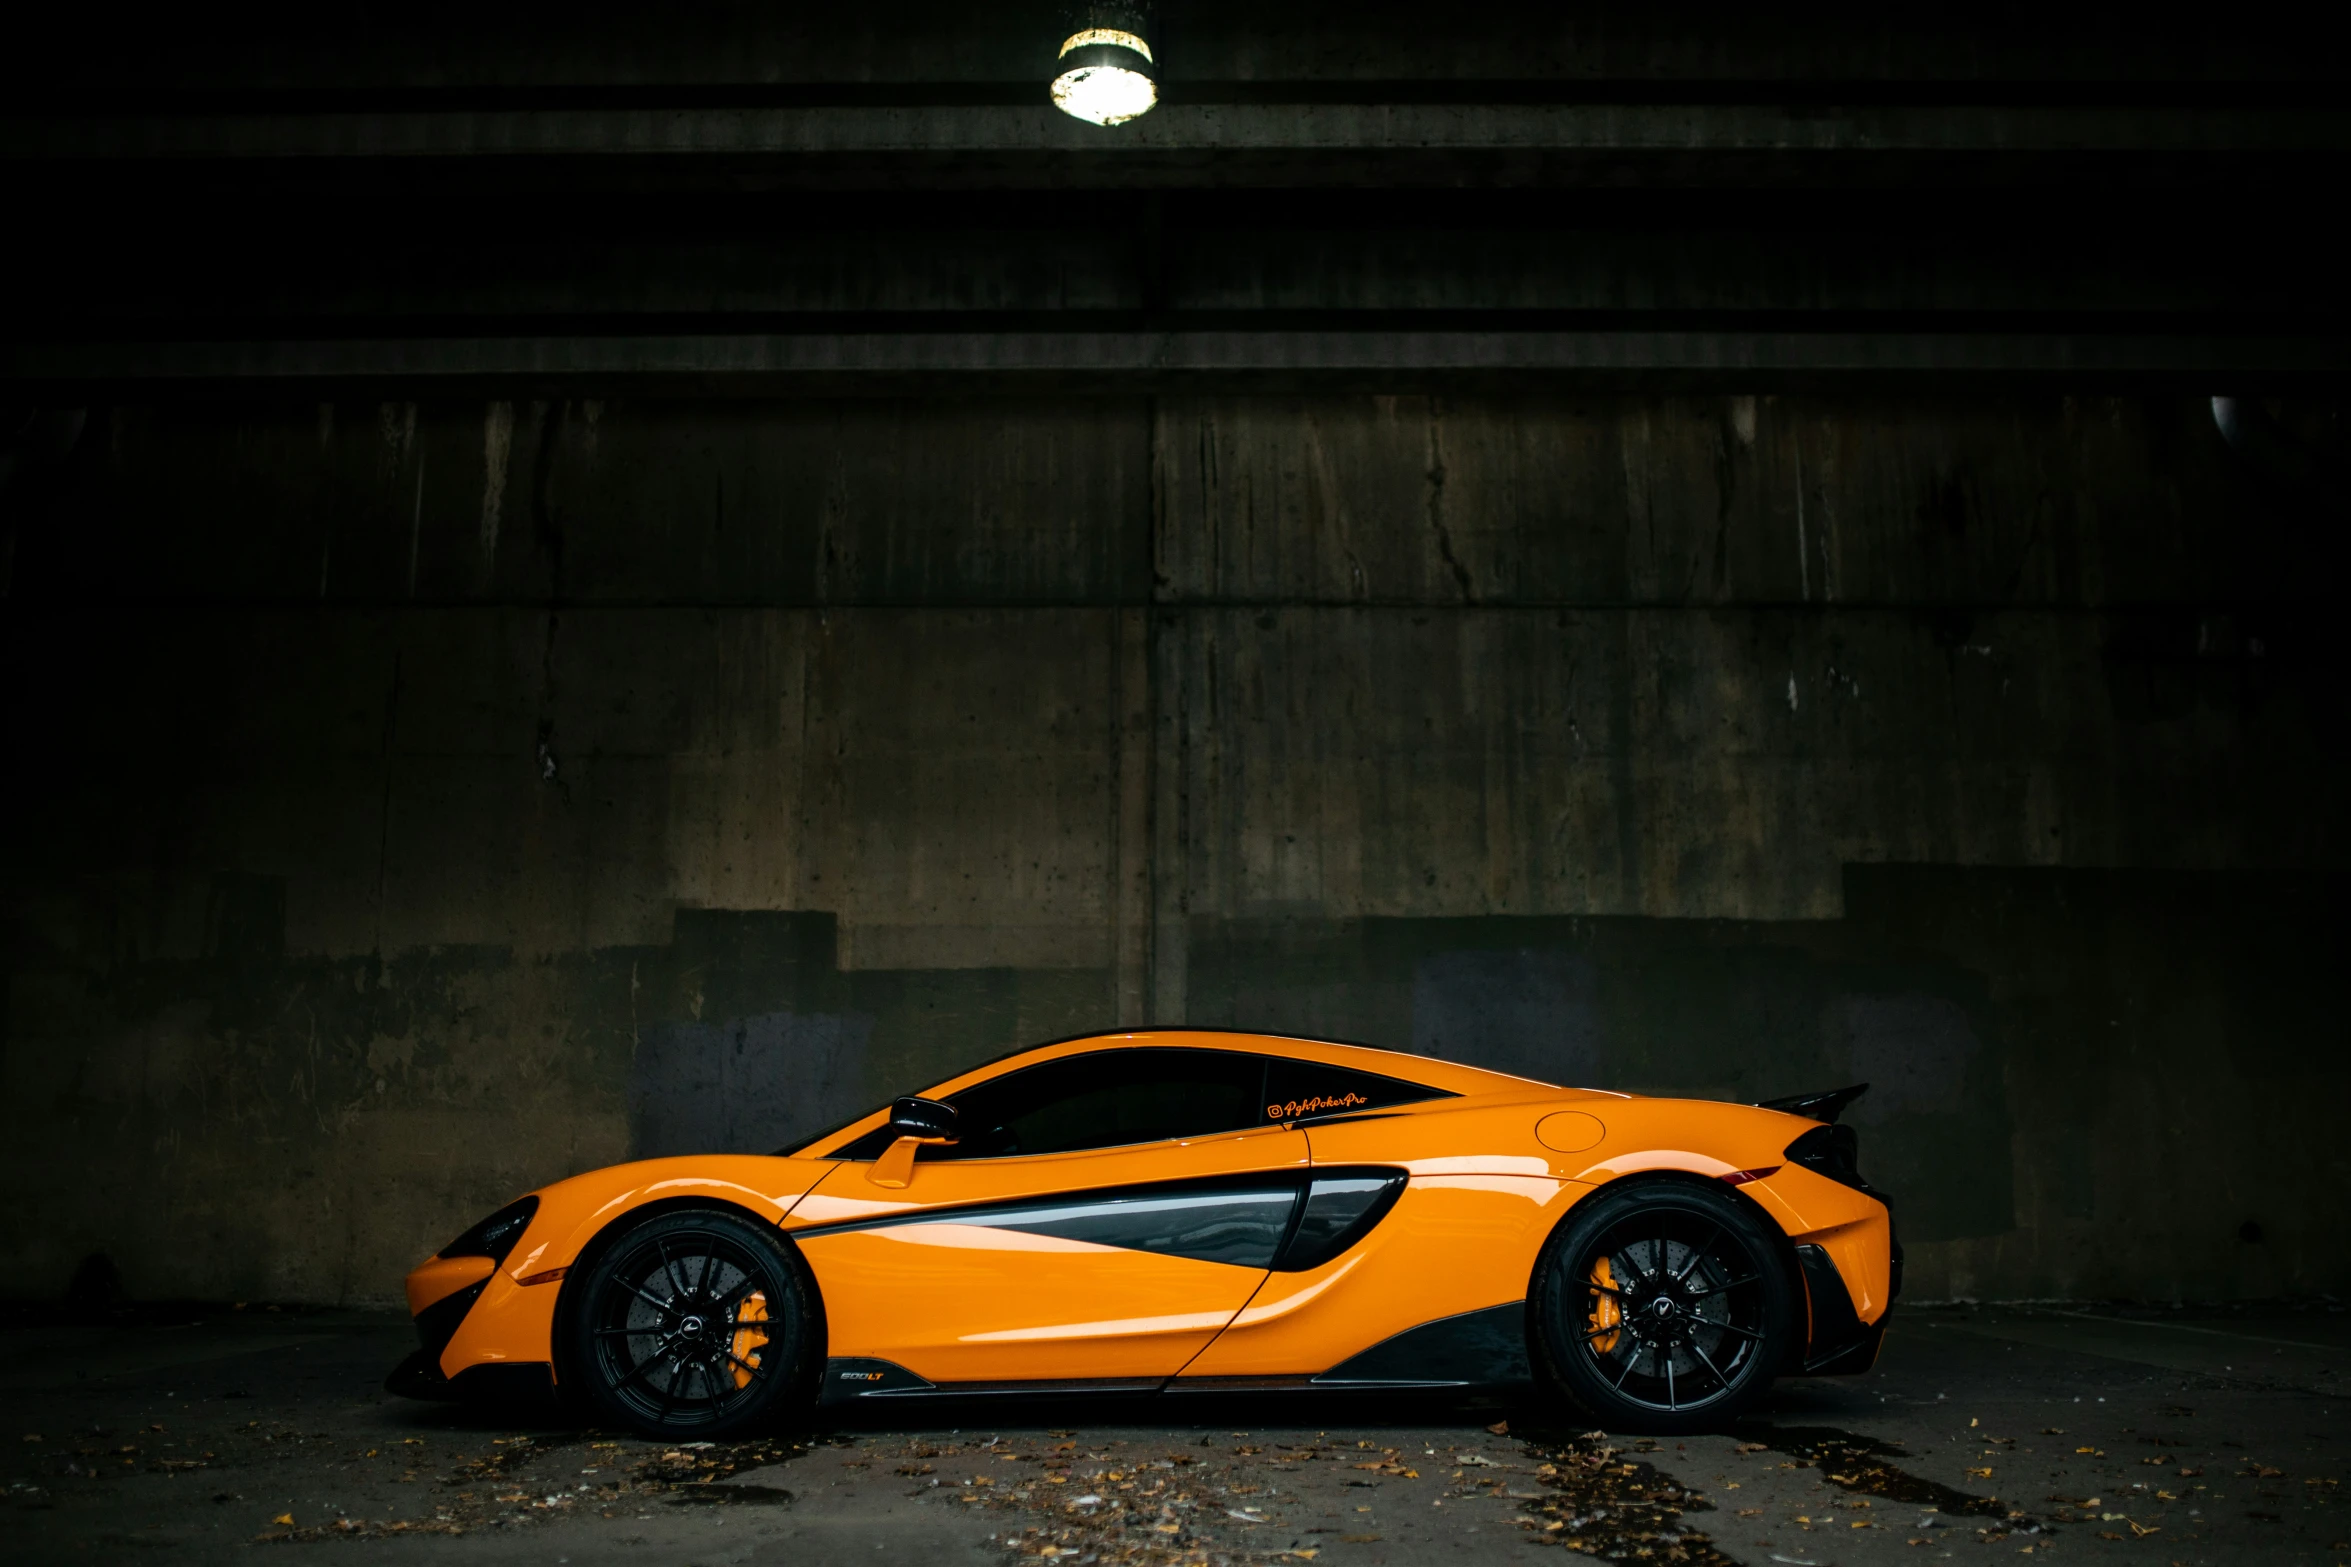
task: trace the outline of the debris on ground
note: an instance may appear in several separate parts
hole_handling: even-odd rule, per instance
[[[1605,1558],[1693,1564],[1697,1567],[1737,1567],[1706,1534],[1683,1522],[1687,1513],[1714,1510],[1704,1496],[1615,1445],[1603,1432],[1541,1436],[1528,1433],[1530,1455],[1543,1459],[1533,1473],[1542,1490],[1524,1499],[1517,1522],[1534,1540]],[[1655,1444],[1644,1444],[1635,1451],[1655,1451]]]
[[[653,1505],[777,1505],[791,1501],[787,1489],[735,1480],[735,1476],[793,1461],[811,1450],[811,1439],[763,1438],[739,1442],[621,1443],[591,1430],[493,1438],[488,1453],[460,1455],[456,1466],[429,1487],[426,1513],[402,1517],[339,1517],[298,1526],[291,1515],[280,1515],[256,1540],[269,1543],[297,1543],[332,1538],[366,1538],[408,1534],[460,1535],[481,1530],[524,1528],[565,1516],[617,1517]],[[538,1471],[553,1463],[553,1476]]]

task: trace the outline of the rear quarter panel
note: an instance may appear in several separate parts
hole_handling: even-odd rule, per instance
[[[1750,1105],[1534,1089],[1306,1126],[1315,1165],[1366,1164],[1405,1168],[1411,1179],[1396,1207],[1366,1241],[1316,1271],[1273,1275],[1233,1322],[1184,1372],[1185,1378],[1316,1373],[1423,1323],[1525,1299],[1544,1242],[1576,1202],[1610,1182],[1664,1171],[1713,1178],[1778,1166],[1776,1175],[1740,1186],[1793,1240],[1823,1243],[1844,1274],[1863,1322],[1875,1321],[1887,1308],[1887,1232],[1883,1204],[1784,1160],[1786,1145],[1818,1123]]]
[[[1756,1106],[1673,1099],[1633,1099],[1605,1116],[1605,1135],[1590,1148],[1565,1157],[1579,1167],[1573,1178],[1596,1187],[1634,1174],[1676,1169],[1716,1177],[1762,1169],[1774,1173],[1740,1184],[1739,1191],[1763,1209],[1793,1244],[1821,1244],[1836,1264],[1862,1323],[1875,1323],[1890,1306],[1891,1220],[1884,1202],[1786,1160],[1786,1146],[1821,1123]]]

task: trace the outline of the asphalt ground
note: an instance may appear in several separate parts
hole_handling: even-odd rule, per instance
[[[7,1453],[0,1559],[12,1563],[119,1561],[776,1564],[835,1567],[919,1559],[933,1567],[1049,1561],[1072,1567],[1311,1562],[1317,1567],[1604,1560],[1850,1566],[2049,1556],[2086,1564],[2351,1563],[2351,1511],[2338,1484],[2351,1456],[2351,1315],[2324,1301],[2304,1309],[2133,1312],[2085,1306],[1905,1309],[1869,1377],[1786,1381],[1758,1414],[1717,1435],[1651,1441],[1590,1431],[1536,1405],[1362,1397],[1182,1398],[1051,1404],[972,1401],[864,1408],[813,1433],[682,1449],[568,1424],[553,1412],[417,1404],[383,1394],[380,1379],[413,1341],[401,1318],[350,1312],[135,1310],[95,1323],[22,1322],[0,1330],[0,1436]]]

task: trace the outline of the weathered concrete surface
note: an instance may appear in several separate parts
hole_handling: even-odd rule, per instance
[[[0,1402],[8,1423],[0,1549],[15,1563],[83,1562],[160,1546],[191,1562],[246,1561],[257,1538],[396,1561],[797,1563],[833,1567],[912,1557],[952,1564],[1058,1558],[1137,1565],[1256,1559],[1379,1567],[1581,1559],[1546,1548],[1560,1540],[1615,1559],[1862,1566],[2033,1551],[2097,1564],[2324,1561],[2344,1533],[2342,1372],[2351,1342],[2340,1313],[2166,1313],[2135,1318],[2056,1310],[1908,1312],[1869,1378],[1783,1382],[1757,1416],[1722,1434],[1658,1441],[1588,1436],[1539,1405],[1470,1406],[1382,1398],[1121,1400],[1053,1405],[978,1402],[858,1411],[816,1436],[678,1450],[512,1411],[459,1411],[387,1398],[375,1381],[406,1325],[349,1313],[12,1329],[0,1335]]]
[[[1193,0],[1165,20],[1172,75],[1188,84],[1317,81],[1631,81],[1844,83],[1859,80],[2082,82],[2327,81],[2340,72],[2334,19],[2315,15],[2255,36],[2220,19],[2188,14],[2121,39],[2098,13],[2055,13],[2028,38],[1943,12],[1841,14],[1834,25],[1802,27],[1713,0],[1684,0],[1632,13],[1563,13],[1547,7],[1497,6],[1497,27],[1471,30],[1412,6],[1311,1],[1273,11],[1238,0]],[[293,82],[345,89],[767,84],[801,82],[923,85],[952,82],[1035,88],[1063,35],[1059,8],[1029,0],[980,13],[946,0],[908,0],[888,18],[864,11],[729,7],[665,17],[618,5],[558,9],[527,4],[477,18],[463,32],[331,18],[233,40],[177,14],[129,34],[73,12],[40,17],[29,35],[49,44],[97,37],[112,48],[62,49],[10,62],[28,85],[281,88]]]
[[[17,800],[6,841],[9,974],[0,1263],[19,1292],[52,1296],[98,1250],[138,1296],[384,1302],[407,1265],[518,1189],[636,1152],[765,1147],[1021,1042],[1149,1019],[1326,1032],[1603,1086],[1754,1097],[1867,1077],[1871,1161],[1899,1194],[1921,1294],[2257,1297],[2351,1285],[2338,1187],[2345,1027],[2330,988],[2344,929],[2345,672],[2325,602],[2328,537],[2246,479],[2194,400],[1327,398],[147,408],[106,410],[38,509],[15,510],[6,674]]]

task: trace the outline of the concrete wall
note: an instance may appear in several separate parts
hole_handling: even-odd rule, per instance
[[[2251,1297],[2351,1285],[2336,1114],[2351,1084],[2333,981],[2345,934],[2346,672],[2323,593],[2332,540],[2248,481],[2194,399],[1333,397],[148,407],[101,412],[58,482],[12,501],[7,670],[11,789],[0,1266],[17,1293],[53,1294],[86,1252],[108,1251],[137,1295],[385,1301],[408,1264],[520,1188],[635,1153],[767,1147],[1018,1043],[1146,1019],[1323,1032],[1597,1086],[1757,1098],[1862,1078],[1866,1164],[1899,1195],[1921,1294]]]

